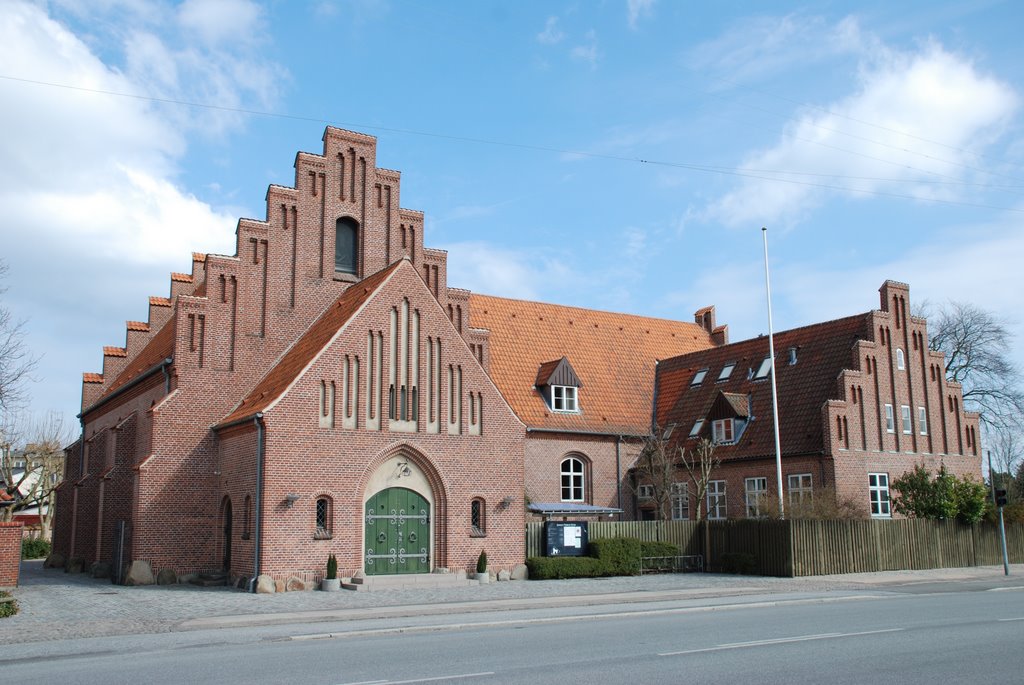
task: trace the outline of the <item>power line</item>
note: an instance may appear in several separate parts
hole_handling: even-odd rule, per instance
[[[740,167],[725,167],[647,159],[604,153],[580,151],[541,145],[496,140],[350,122],[333,122],[324,118],[267,111],[121,92],[11,76],[0,74],[0,79],[16,82],[137,100],[287,120],[316,123],[347,128],[370,130],[470,143],[536,151],[666,167],[769,181],[867,195],[905,199],[955,206],[960,206],[1012,212],[1024,214],[1024,209],[933,198],[921,198],[910,195],[766,176]],[[857,179],[854,177],[820,175],[827,177]],[[802,172],[761,172],[764,173],[781,173],[798,174]],[[835,148],[851,154],[857,153]]]

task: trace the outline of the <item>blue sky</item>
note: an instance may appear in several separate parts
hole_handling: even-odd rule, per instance
[[[913,301],[969,300],[1013,321],[1018,362],[1024,333],[1017,299],[1024,254],[1024,48],[1019,36],[1024,10],[1014,2],[691,3],[644,0],[589,2],[312,2],[61,0],[47,3],[13,0],[0,16],[0,192],[5,210],[0,255],[10,266],[5,303],[27,321],[27,341],[41,356],[29,411],[78,412],[81,372],[102,370],[102,345],[124,345],[124,321],[146,319],[148,295],[167,295],[169,271],[189,271],[191,251],[233,253],[235,224],[239,216],[263,218],[267,184],[292,184],[295,151],[319,151],[327,122],[378,136],[378,165],[403,172],[401,206],[426,212],[426,244],[449,250],[449,284],[491,294],[684,319],[711,303],[735,340],[766,332],[761,226],[769,227],[775,327],[788,328],[878,307],[877,289],[887,277],[911,283]]]

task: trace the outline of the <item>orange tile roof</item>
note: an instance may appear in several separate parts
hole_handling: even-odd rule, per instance
[[[472,327],[490,330],[490,375],[519,418],[531,428],[617,434],[645,434],[650,427],[655,361],[711,347],[713,343],[708,333],[698,324],[534,302],[471,294],[470,323]],[[541,365],[566,356],[582,384],[579,394],[580,414],[552,413],[534,385]]]
[[[333,337],[394,272],[404,264],[408,269],[413,267],[405,260],[401,260],[349,287],[306,331],[285,353],[242,402],[219,423],[224,425],[252,416],[266,409],[283,394],[313,359],[320,353]]]
[[[101,401],[105,398],[166,358],[173,357],[175,328],[175,320],[173,316],[164,325],[150,340],[140,353],[129,361],[127,365],[96,402]]]
[[[752,413],[753,419],[736,444],[716,447],[716,454],[723,459],[774,455],[774,436],[770,377],[755,380],[749,377],[768,355],[768,337],[755,338],[667,360],[659,365],[656,415],[659,426],[677,425],[679,429],[673,433],[673,441],[682,440],[689,450],[694,444],[687,434],[698,419],[705,419],[720,395],[732,406],[737,417]],[[830,399],[838,397],[837,377],[842,370],[856,366],[851,350],[858,339],[872,340],[870,314],[866,313],[780,332],[774,335],[780,423],[780,441],[783,454],[819,453],[823,448],[822,405]],[[718,381],[718,375],[726,363],[736,363],[733,372],[726,380]],[[695,373],[706,367],[709,371],[703,382],[695,387],[690,385]],[[797,347],[797,363],[788,365],[789,347]],[[699,437],[710,437],[710,426],[707,421]]]
[[[192,275],[178,272],[171,272],[170,277],[172,281],[188,283],[192,283],[193,279]]]
[[[103,378],[102,374],[87,372],[83,372],[83,383],[103,383]]]
[[[124,347],[108,346],[103,346],[103,352],[104,356],[121,357],[127,357],[127,352]]]
[[[135,321],[127,321],[126,326],[128,330],[146,332],[150,330],[149,324],[145,322]]]
[[[149,304],[152,306],[164,306],[168,307],[171,306],[171,302],[170,298],[155,296],[149,296]]]

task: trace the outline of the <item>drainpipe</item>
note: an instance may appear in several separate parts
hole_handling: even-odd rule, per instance
[[[620,451],[621,435],[616,435],[616,478],[617,500],[617,508],[621,510],[622,506],[621,472]]]
[[[165,395],[169,395],[171,391],[171,376],[169,370],[169,364],[166,363],[160,366],[165,378]]]
[[[254,538],[254,564],[253,575],[249,582],[249,592],[255,593],[260,570],[263,486],[263,473],[265,450],[265,428],[263,424],[263,413],[258,413],[252,418],[257,431],[256,472]]]

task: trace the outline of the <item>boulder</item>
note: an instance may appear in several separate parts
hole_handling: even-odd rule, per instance
[[[509,581],[511,578],[511,572],[507,569],[503,569],[498,572],[497,576],[497,580],[500,582]]]
[[[110,564],[105,562],[94,562],[90,568],[90,573],[93,578],[110,578],[112,569]]]
[[[276,592],[276,583],[272,577],[264,574],[257,577],[256,592],[258,594],[271,594]]]
[[[529,577],[528,567],[524,564],[517,564],[512,570],[510,576],[512,580],[527,580]]]
[[[44,562],[44,568],[64,568],[65,564],[65,558],[60,552],[53,552]]]
[[[150,562],[142,560],[136,560],[131,562],[125,580],[125,585],[134,586],[150,585],[154,584],[155,580]]]
[[[281,593],[285,592],[285,580],[277,579],[274,581],[276,592]]]
[[[156,581],[158,585],[170,585],[177,584],[178,580],[175,571],[168,568],[164,568],[159,571],[157,575]]]
[[[81,573],[84,569],[84,560],[77,558],[72,558],[68,560],[65,566],[65,573]]]
[[[285,590],[289,592],[296,591],[303,591],[307,589],[304,581],[296,576],[292,576],[287,579],[285,586]]]

